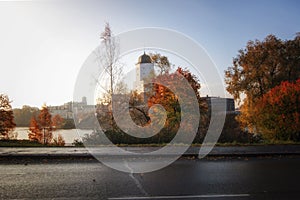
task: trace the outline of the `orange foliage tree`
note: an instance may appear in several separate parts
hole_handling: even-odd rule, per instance
[[[53,137],[53,131],[55,131],[56,127],[61,125],[63,121],[63,120],[60,116],[56,115],[53,118],[49,111],[46,105],[44,105],[41,110],[37,118],[34,116],[31,118],[28,136],[30,141],[36,141],[40,143],[47,144],[48,144],[52,143]]]
[[[300,78],[294,83],[286,81],[277,86],[272,89],[261,98],[257,102],[254,110],[253,111],[256,118],[257,130],[261,132],[265,136],[268,138],[278,140],[285,140],[300,141]]]
[[[65,121],[61,116],[57,114],[58,115],[54,115],[52,118],[52,124],[53,128],[58,129],[62,127],[64,125]]]
[[[152,95],[148,100],[148,106],[149,108],[156,104],[160,105],[165,109],[167,116],[165,124],[163,130],[161,130],[158,134],[158,142],[169,142],[175,135],[179,127],[180,123],[180,106],[176,95],[168,88],[162,85],[154,83],[152,87]],[[157,80],[163,81],[164,82],[168,82],[172,84],[174,76],[174,74],[162,74],[164,75],[160,75],[152,82],[157,82]],[[154,119],[152,117],[152,120],[156,120]]]
[[[163,106],[167,113],[167,119],[165,124],[164,129],[161,133],[163,138],[165,138],[169,140],[173,138],[177,131],[179,127],[181,119],[181,111],[177,96],[171,90],[164,86],[159,84],[153,84],[153,95],[149,98],[148,103],[148,108],[155,104],[159,104]],[[185,77],[192,89],[193,89],[199,104],[199,108],[200,112],[204,112],[207,108],[204,100],[201,99],[199,91],[201,87],[200,83],[197,77],[193,74],[187,69],[184,69],[179,66],[174,73],[168,74],[162,74],[155,78],[155,79],[160,79],[160,81],[166,82],[170,84],[177,84],[176,79],[178,79],[179,75]],[[187,94],[186,93],[186,88],[180,85],[176,85],[177,90],[183,95]],[[182,124],[182,126],[186,126],[187,130],[189,129],[189,124]],[[203,120],[205,115],[201,115],[201,119]],[[189,101],[184,103],[189,104]],[[152,82],[157,82],[156,80]]]
[[[33,116],[30,121],[29,129],[28,134],[29,140],[34,141],[36,141],[40,143],[43,143],[43,134],[38,122],[35,116]]]
[[[8,139],[10,138],[10,134],[14,129],[16,125],[14,122],[14,117],[12,109],[8,96],[3,94],[0,94],[0,138],[3,139]]]
[[[263,113],[258,110],[262,104],[261,99],[275,87],[280,85],[284,80],[295,84],[300,75],[300,61],[299,57],[300,47],[300,33],[297,33],[295,38],[291,40],[282,40],[273,35],[269,35],[262,41],[257,40],[248,42],[245,48],[240,50],[237,56],[233,60],[232,66],[229,67],[225,72],[225,81],[227,85],[226,89],[239,102],[244,99],[243,104],[240,109],[241,113],[238,118],[239,121],[243,128],[247,128],[250,133],[261,133],[260,129],[264,129],[264,132],[274,132],[272,126],[268,126],[273,130],[268,131],[266,130],[267,126],[262,127],[262,122],[258,114],[263,114],[261,118],[265,120],[268,116],[272,116],[273,112],[271,109],[269,113]],[[287,106],[290,103],[285,102]]]
[[[65,141],[61,134],[58,134],[56,139],[55,137],[53,140],[53,141],[55,145],[60,146],[64,146],[65,145]]]

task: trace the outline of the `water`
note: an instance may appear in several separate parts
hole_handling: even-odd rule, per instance
[[[63,130],[58,130],[53,132],[53,138],[55,138],[59,135],[57,134],[61,134],[64,139],[66,144],[69,145],[73,143],[75,139],[79,139],[81,138],[77,132],[77,129],[61,129]],[[15,130],[16,133],[17,131],[17,139],[19,140],[28,139],[28,127],[17,127]],[[93,131],[91,130],[84,130],[85,133],[89,134]]]

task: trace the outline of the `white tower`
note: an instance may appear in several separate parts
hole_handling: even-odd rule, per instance
[[[145,78],[150,77],[151,73],[154,73],[154,63],[152,63],[152,61],[149,55],[145,54],[145,51],[144,54],[139,57],[138,62],[136,65],[136,80],[135,87],[138,93],[144,93],[145,91],[144,82]]]

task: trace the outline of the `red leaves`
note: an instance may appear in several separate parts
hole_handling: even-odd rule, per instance
[[[256,103],[255,115],[257,116],[259,128],[265,132],[270,132],[276,139],[289,140],[299,140],[298,135],[300,132],[300,94],[300,79],[293,83],[286,81],[275,87],[268,92],[259,99]]]

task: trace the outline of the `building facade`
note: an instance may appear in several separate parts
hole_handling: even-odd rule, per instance
[[[147,88],[145,86],[145,81],[146,79],[151,77],[151,74],[154,74],[154,64],[151,59],[151,57],[144,52],[144,54],[139,57],[136,66],[136,75],[135,88],[139,94],[147,92]]]
[[[58,106],[48,106],[49,111],[53,117],[55,115],[60,115],[62,118],[67,119],[73,119],[73,107],[77,109],[79,109],[87,113],[91,112],[95,112],[95,106],[93,105],[87,105],[87,101],[86,97],[82,97],[82,101],[80,102],[68,102]]]
[[[217,110],[223,110],[225,106],[225,109],[226,113],[235,113],[235,103],[233,98],[229,98],[213,97],[205,96],[207,97],[202,97],[202,99],[205,99],[207,103],[208,107],[208,111],[211,112],[211,108],[212,104],[217,107]]]

